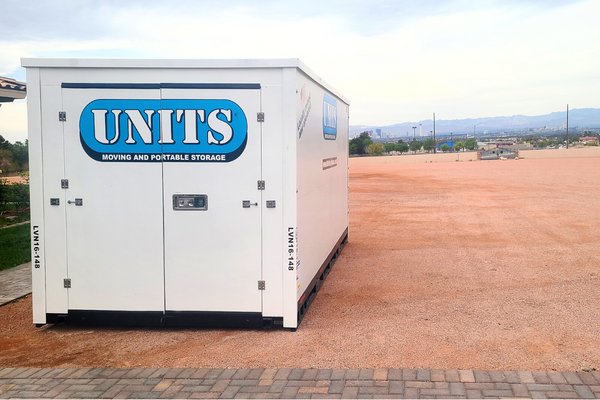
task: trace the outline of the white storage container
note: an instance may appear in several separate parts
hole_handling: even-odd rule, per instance
[[[33,271],[33,320],[36,325],[61,321],[125,325],[283,327],[296,328],[348,237],[348,101],[298,60],[135,60],[113,59],[22,59],[22,65],[27,68]]]

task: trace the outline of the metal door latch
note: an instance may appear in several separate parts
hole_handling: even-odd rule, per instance
[[[64,288],[71,288],[71,279],[69,278],[65,278],[63,282],[64,282]]]
[[[259,280],[258,283],[258,290],[265,290],[266,285],[264,280]]]
[[[51,198],[50,201],[50,205],[55,206],[61,205],[60,204],[60,199],[58,198]]]
[[[266,208],[276,208],[276,201],[274,200],[267,200],[266,203]]]
[[[83,199],[79,198],[76,198],[75,201],[68,200],[67,203],[70,204],[75,204],[77,206],[83,206]]]
[[[258,203],[252,203],[248,200],[244,200],[242,206],[243,204],[243,208],[250,208],[250,206],[258,206]]]

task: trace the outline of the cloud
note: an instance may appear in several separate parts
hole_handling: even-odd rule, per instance
[[[308,20],[317,17],[334,18],[343,21],[347,30],[366,36],[383,33],[420,19],[490,9],[528,8],[536,12],[570,5],[584,0],[484,0],[475,2],[459,0],[430,0],[426,1],[402,0],[314,0],[294,1],[266,0],[249,2],[245,0],[231,0],[226,3],[207,0],[180,0],[176,2],[167,2],[160,0],[130,0],[126,2],[119,0],[80,0],[75,4],[69,0],[41,0],[34,2],[18,0],[3,0],[3,7],[6,11],[0,23],[3,31],[3,40],[9,41],[70,40],[96,40],[116,37],[124,29],[136,30],[138,25],[149,17],[158,21],[152,30],[163,31],[170,26],[159,21],[164,14],[195,18],[199,24],[209,21],[216,17],[227,17],[232,10],[243,9],[249,19],[260,21],[281,21],[288,22]]]
[[[600,61],[600,48],[590,45],[600,33],[594,17],[600,14],[598,1],[496,0],[379,1],[349,0],[288,2],[277,0],[266,0],[259,3],[235,0],[226,3],[207,1],[110,1],[80,1],[76,7],[65,1],[44,1],[32,6],[29,2],[7,1],[13,16],[0,22],[4,35],[0,42],[0,75],[14,74],[21,57],[41,56],[62,57],[231,58],[299,58],[352,101],[351,122],[380,125],[429,118],[433,111],[446,118],[545,113],[564,108],[566,102],[595,108],[600,82],[597,66]]]

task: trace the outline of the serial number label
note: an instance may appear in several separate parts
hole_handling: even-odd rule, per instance
[[[294,232],[294,228],[289,226],[288,231],[288,269],[289,271],[293,271],[295,267],[295,246],[294,239],[295,237]]]
[[[41,268],[40,245],[40,243],[39,226],[33,226],[32,233],[32,240],[33,258],[33,262],[34,268],[38,269]]]

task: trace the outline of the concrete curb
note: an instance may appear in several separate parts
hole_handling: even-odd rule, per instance
[[[0,229],[5,229],[14,227],[30,223],[30,221],[24,221],[16,224],[0,227]]]

